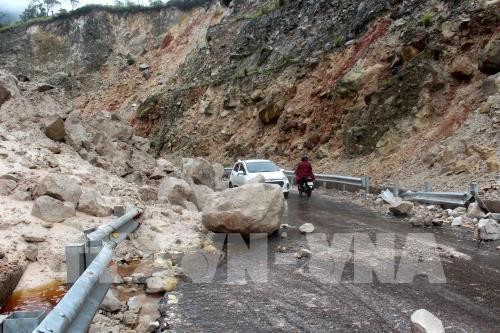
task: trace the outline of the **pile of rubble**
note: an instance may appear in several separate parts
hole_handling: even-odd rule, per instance
[[[10,287],[1,292],[0,303],[4,303],[14,287],[29,288],[54,280],[65,281],[65,244],[83,241],[83,230],[111,222],[116,209],[134,205],[143,208],[139,229],[117,247],[115,254],[116,270],[129,269],[137,262],[150,263],[151,269],[138,269],[129,276],[116,275],[115,286],[106,299],[100,314],[96,316],[91,331],[147,331],[155,328],[154,320],[157,315],[158,298],[143,300],[148,295],[160,294],[173,290],[183,275],[178,258],[182,253],[199,250],[213,251],[211,231],[262,232],[271,233],[280,228],[284,197],[279,189],[265,184],[251,184],[247,190],[241,188],[224,191],[223,166],[200,158],[183,158],[172,162],[149,155],[149,141],[134,134],[133,128],[125,121],[104,110],[94,115],[85,115],[73,110],[61,91],[54,87],[33,82],[18,82],[10,73],[0,72],[0,91],[7,91],[0,102],[0,227],[2,231],[0,242],[0,280]],[[145,307],[150,307],[147,316],[137,303],[142,298]],[[107,306],[119,298],[120,306]]]
[[[390,191],[383,191],[382,195],[367,194],[362,191],[358,192],[348,192],[326,191],[324,193],[329,196],[334,196],[336,200],[353,203],[367,207],[383,214],[405,218],[412,227],[439,227],[446,225],[453,227],[460,227],[474,232],[473,239],[481,241],[486,240],[496,240],[500,238],[500,214],[489,213],[476,202],[469,203],[468,207],[444,208],[438,205],[428,205],[410,202],[394,197]]]

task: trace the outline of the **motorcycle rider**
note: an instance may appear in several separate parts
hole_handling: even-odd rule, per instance
[[[308,160],[308,156],[303,156],[301,160],[297,166],[295,171],[296,181],[299,186],[303,183],[308,181],[309,180],[314,181],[315,177],[313,173],[312,166]]]

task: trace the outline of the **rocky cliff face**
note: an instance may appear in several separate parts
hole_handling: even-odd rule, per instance
[[[276,159],[288,168],[300,155],[309,154],[320,170],[356,175],[369,174],[377,183],[396,178],[406,179],[409,185],[418,184],[425,178],[435,178],[439,187],[451,182],[465,183],[472,177],[493,181],[498,173],[499,135],[499,1],[403,1],[243,0],[238,1],[214,1],[189,10],[169,9],[138,13],[93,12],[84,16],[44,23],[0,33],[0,65],[19,75],[40,77],[63,88],[74,97],[74,107],[88,113],[107,110],[131,121],[139,133],[152,137],[152,152],[164,155],[201,155],[226,163],[240,157],[266,157]]]

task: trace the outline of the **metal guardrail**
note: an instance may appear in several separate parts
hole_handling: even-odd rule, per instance
[[[20,311],[12,313],[0,323],[0,333],[83,333],[87,332],[93,319],[113,280],[111,272],[109,268],[116,246],[138,227],[139,223],[133,219],[141,214],[143,210],[133,207],[122,216],[116,219],[111,223],[100,227],[85,231],[86,240],[85,244],[71,244],[66,247],[66,258],[68,278],[68,283],[75,283],[49,314],[36,312]]]
[[[414,192],[408,191],[404,193],[400,193],[400,187],[399,180],[395,180],[392,188],[392,192],[395,197],[400,197],[406,200],[430,204],[438,204],[454,206],[465,206],[470,202],[479,191],[478,184],[474,182],[470,184],[469,192],[432,192],[432,184],[429,182],[425,182],[425,191],[421,192]],[[317,185],[321,185],[325,188],[328,183],[333,183],[342,185],[344,191],[347,186],[354,186],[358,188],[361,188],[368,192],[370,188],[370,184],[369,177],[359,177],[343,176],[332,174],[315,174]],[[285,175],[289,178],[291,184],[293,185],[295,180],[294,171],[284,171]],[[227,177],[231,174],[232,168],[224,168],[226,177]]]
[[[399,196],[405,200],[412,201],[429,204],[438,204],[456,206],[464,206],[472,200],[473,195],[469,193],[465,192],[405,192]]]

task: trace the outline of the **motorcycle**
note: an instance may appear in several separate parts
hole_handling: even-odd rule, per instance
[[[299,194],[301,197],[304,192],[309,198],[311,196],[312,192],[314,189],[314,183],[312,178],[308,178],[300,182],[298,186]]]

